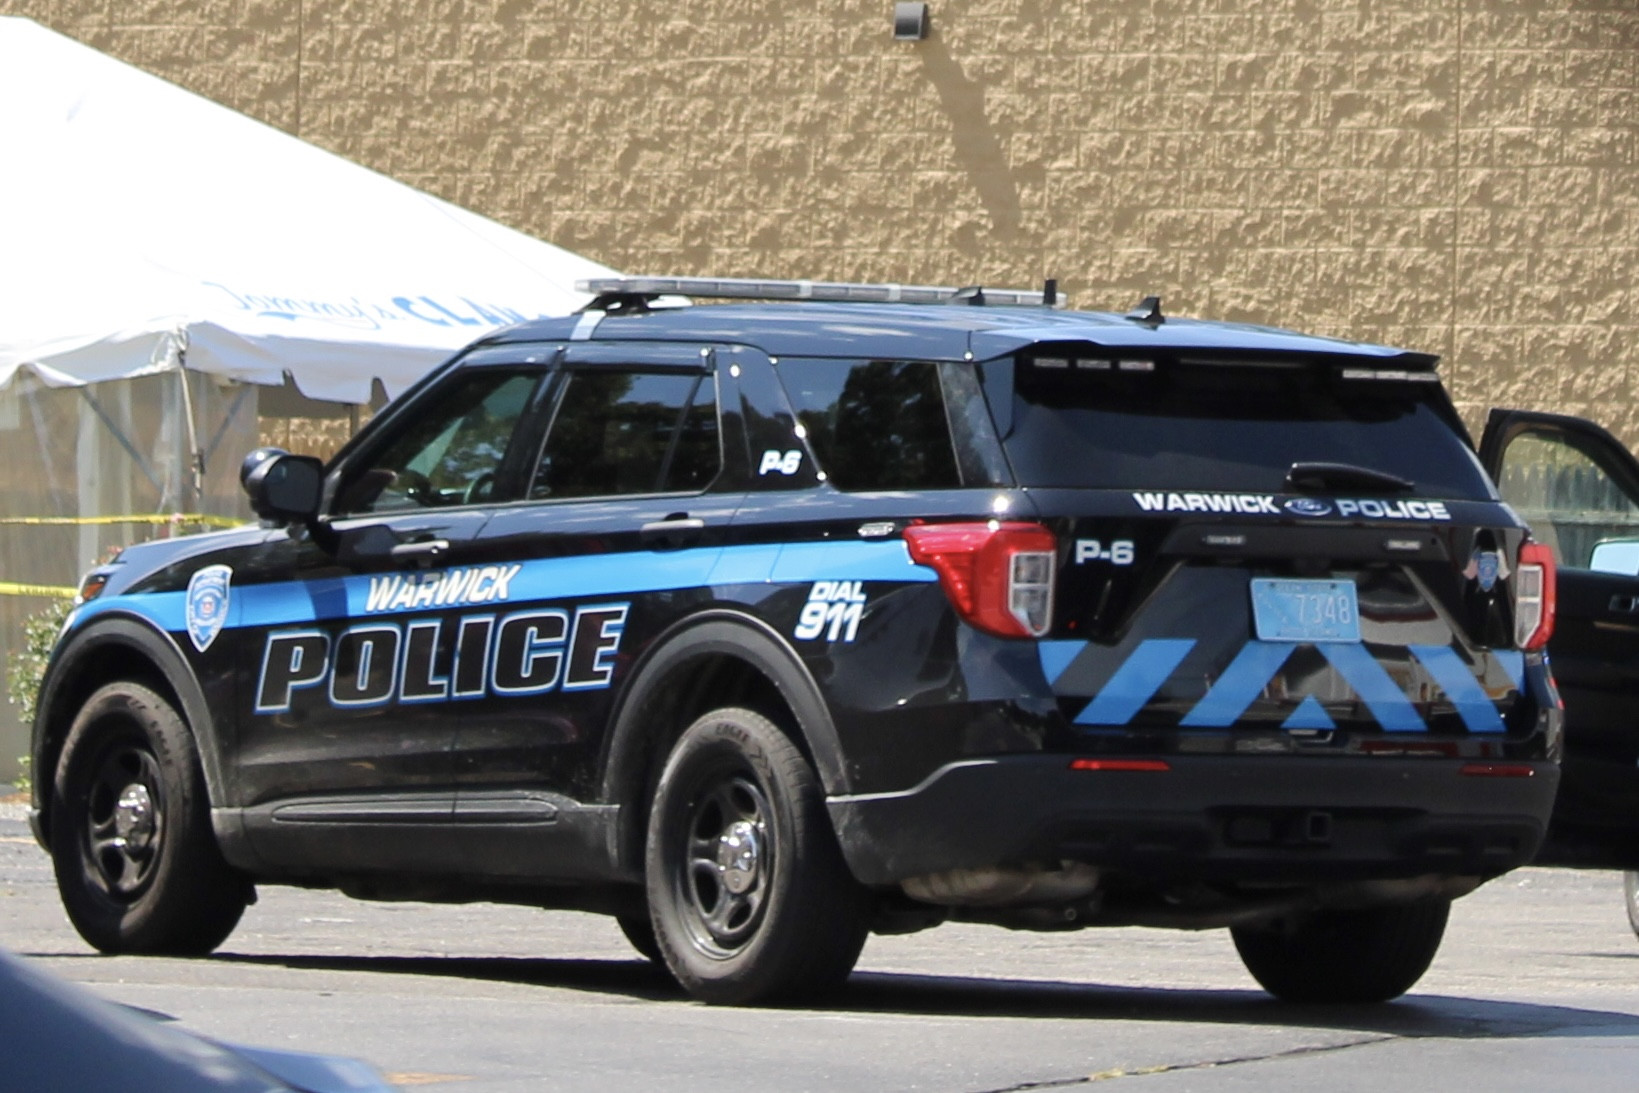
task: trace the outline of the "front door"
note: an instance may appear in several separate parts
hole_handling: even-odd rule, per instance
[[[1610,433],[1589,420],[1561,415],[1493,409],[1482,441],[1480,457],[1506,500],[1531,527],[1533,538],[1550,546],[1558,567],[1556,623],[1549,647],[1550,664],[1565,704],[1566,750],[1561,787],[1545,859],[1639,867],[1639,679],[1639,460]]]
[[[289,839],[318,843],[290,857],[344,864],[353,852],[336,832],[350,824],[447,824],[454,808],[452,761],[456,706],[478,653],[461,619],[494,614],[517,570],[474,555],[480,532],[498,504],[519,490],[509,458],[515,433],[546,386],[546,368],[469,368],[453,374],[372,433],[367,449],[346,453],[332,471],[326,513],[311,531],[271,545],[265,582],[242,588],[239,663],[241,683],[234,759],[242,805],[248,806],[259,849],[276,862]]]

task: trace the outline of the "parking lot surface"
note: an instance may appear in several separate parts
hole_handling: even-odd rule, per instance
[[[267,887],[220,952],[206,959],[113,958],[96,955],[72,932],[57,901],[48,860],[30,838],[17,805],[0,810],[0,945],[108,998],[171,1016],[198,1033],[233,1041],[366,1058],[404,1088],[496,1093],[553,1088],[620,1090],[1036,1090],[1093,1086],[1144,1091],[1272,1089],[1630,1090],[1639,1080],[1639,946],[1624,917],[1619,874],[1521,869],[1457,902],[1440,956],[1410,996],[1386,1006],[1315,1009],[1275,1003],[1250,981],[1225,932],[1179,933],[1136,928],[1030,935],[977,926],[947,926],[907,937],[873,937],[844,993],[826,1007],[795,1009],[715,1008],[697,1004],[633,953],[611,919],[507,907],[361,903],[331,893]]]

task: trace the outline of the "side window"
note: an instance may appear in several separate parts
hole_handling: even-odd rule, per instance
[[[855,491],[956,488],[962,485],[936,363],[896,361],[784,360],[776,367],[820,467],[838,489]]]
[[[697,373],[649,373],[627,370],[597,368],[569,371],[529,491],[530,499],[541,500],[703,491],[722,468],[715,377]]]
[[[1610,558],[1612,541],[1639,539],[1639,502],[1614,472],[1568,438],[1555,434],[1527,432],[1511,440],[1503,456],[1498,485],[1502,496],[1532,528],[1533,537],[1548,544],[1560,565],[1582,568],[1607,568],[1590,566],[1601,543],[1608,545],[1598,553]]]
[[[542,370],[485,369],[467,371],[423,401],[420,414],[404,424],[339,491],[334,511],[343,515],[396,512],[499,500],[496,480],[519,422],[543,376]]]

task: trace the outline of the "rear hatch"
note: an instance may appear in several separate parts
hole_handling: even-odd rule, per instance
[[[1539,703],[1552,700],[1528,687],[1514,602],[1525,528],[1497,498],[1427,357],[1384,364],[1347,355],[1209,357],[1198,352],[1123,359],[1092,345],[1042,345],[984,367],[986,394],[1013,471],[1061,543],[1052,632],[1040,644],[1041,664],[1080,747],[1117,751],[1381,753],[1493,757],[1541,755]]]

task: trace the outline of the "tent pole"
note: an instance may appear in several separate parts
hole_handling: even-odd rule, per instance
[[[204,455],[199,447],[195,418],[195,412],[186,369],[186,347],[177,349],[177,373],[181,389],[187,440],[187,456],[190,473],[191,498],[184,499],[183,509],[187,509],[187,500],[192,500],[194,510],[199,509],[203,491]]]

